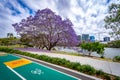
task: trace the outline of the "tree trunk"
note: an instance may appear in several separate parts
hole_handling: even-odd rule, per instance
[[[41,48],[44,49],[44,47]]]
[[[57,41],[53,43],[50,43],[50,47],[49,45],[47,50],[51,51],[50,50],[54,47],[55,47],[58,41]]]
[[[48,46],[47,50],[51,51],[51,49],[56,45],[52,45]]]
[[[51,51],[52,47],[49,47],[48,50]]]
[[[101,53],[101,58],[104,58],[104,53]]]
[[[91,51],[89,51],[89,58],[91,55]]]

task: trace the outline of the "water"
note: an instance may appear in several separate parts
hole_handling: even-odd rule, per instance
[[[111,58],[111,59],[114,58],[114,57],[119,55],[120,56],[120,48],[105,48],[105,50],[104,50],[104,57],[106,57],[106,58]],[[88,52],[87,51],[83,51],[83,52],[81,51],[81,49],[78,48],[75,48],[73,47],[73,48],[68,48],[68,47],[67,48],[64,48],[64,47],[60,47],[56,49],[60,51],[65,51],[65,52],[73,52],[74,53],[75,52],[75,53],[88,54]],[[100,57],[100,55],[95,52],[92,52],[92,54],[91,54],[92,56],[97,56],[97,57]],[[82,53],[81,52],[82,52]]]
[[[108,58],[114,58],[114,57],[119,55],[120,57],[120,48],[105,48],[105,55],[104,56]]]

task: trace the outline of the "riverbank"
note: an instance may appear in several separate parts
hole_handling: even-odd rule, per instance
[[[52,53],[61,54],[70,55],[75,56],[79,56],[91,58],[99,60],[103,60],[113,62],[113,60],[109,58],[102,58],[94,56],[90,56],[90,57],[87,55],[83,55],[83,53],[79,53],[71,52],[57,51],[53,50],[51,51]]]
[[[71,48],[67,47],[63,48],[65,47],[57,47],[54,49],[58,51],[71,52],[81,54],[88,55],[90,53],[88,51],[80,49],[80,47],[69,47]],[[105,48],[104,53],[104,57],[107,58],[113,59],[115,56],[120,56],[120,48]],[[100,57],[100,55],[95,52],[93,52],[92,51],[91,56]]]

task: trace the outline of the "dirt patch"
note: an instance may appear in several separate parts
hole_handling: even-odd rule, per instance
[[[3,52],[0,52],[0,56],[3,56],[7,54]]]

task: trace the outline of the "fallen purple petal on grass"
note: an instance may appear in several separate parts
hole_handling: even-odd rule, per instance
[[[40,52],[52,52],[50,51],[37,48],[32,48],[28,47],[30,48],[15,48],[16,50],[27,51]]]

